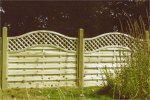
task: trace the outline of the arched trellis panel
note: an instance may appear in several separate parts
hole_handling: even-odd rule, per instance
[[[55,47],[69,52],[75,52],[76,50],[76,44],[77,40],[76,38],[68,37],[59,33],[51,31],[41,30],[36,31],[30,32],[20,36],[13,37],[9,37],[8,42],[8,48],[10,52],[15,52],[23,50],[29,48],[34,47],[38,45],[47,45]]]
[[[97,51],[102,48],[104,47],[115,46],[122,47],[130,49],[135,49],[136,47],[135,43],[138,42],[135,40],[137,39],[129,35],[117,32],[110,32],[112,33],[107,33],[100,35],[96,37],[90,38],[85,38],[85,52],[93,52]],[[142,41],[142,39],[139,40]]]
[[[21,87],[25,88],[26,87],[49,87],[70,86],[76,86],[77,73],[76,70],[77,62],[76,45],[77,40],[76,38],[68,37],[59,33],[51,31],[43,30],[40,30],[36,31],[30,32],[20,36],[13,37],[9,37],[8,40],[8,49],[9,53],[8,64],[8,87],[12,88]]]

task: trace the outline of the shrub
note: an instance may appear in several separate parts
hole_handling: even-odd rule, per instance
[[[103,70],[106,76],[107,86],[104,87],[104,89],[109,88],[111,88],[109,92],[110,95],[110,92],[112,96],[116,99],[144,99],[148,100],[149,97],[150,99],[150,51],[147,43],[145,39],[142,42],[140,38],[141,37],[141,33],[139,32],[144,32],[145,30],[145,28],[141,27],[136,23],[138,22],[131,23],[131,20],[129,20],[128,24],[130,29],[130,33],[134,32],[134,34],[130,34],[136,36],[135,42],[136,49],[131,47],[131,57],[125,62],[128,63],[119,70],[115,71],[115,77],[113,77],[109,74],[109,70],[107,68],[104,70]],[[142,26],[143,24],[141,20]],[[136,35],[135,34],[136,32]]]

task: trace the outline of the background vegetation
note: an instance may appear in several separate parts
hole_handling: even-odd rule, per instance
[[[139,15],[143,16],[143,19],[146,25],[147,30],[148,28],[148,23],[147,19],[146,10],[144,9],[149,9],[150,5],[149,6],[150,1],[148,0],[93,0],[95,1],[90,0],[84,1],[86,0],[59,0],[33,0],[29,1],[22,0],[24,1],[12,0],[14,1],[7,0],[4,0],[0,1],[0,15],[1,15],[0,19],[1,23],[0,22],[0,27],[5,26],[9,27],[9,36],[12,36],[24,34],[24,33],[36,30],[43,29],[55,31],[70,36],[77,37],[77,35],[79,28],[84,28],[85,30],[85,37],[93,37],[104,33],[109,32],[117,31],[122,32],[120,27],[119,18],[122,22],[123,26],[127,26],[126,19],[126,15],[128,15],[131,19],[135,20],[138,19]],[[126,31],[122,31],[124,32],[128,34]]]

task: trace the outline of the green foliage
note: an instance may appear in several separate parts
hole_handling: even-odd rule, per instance
[[[131,57],[129,57],[129,58],[126,63],[127,63],[126,65],[121,68],[121,70],[115,71],[115,77],[113,77],[110,75],[109,74],[109,70],[105,69],[104,72],[107,78],[107,85],[104,89],[107,87],[111,88],[109,92],[114,98],[119,99],[144,99],[148,100],[150,97],[150,52],[148,48],[148,46],[145,40],[143,41],[140,40],[140,38],[138,38],[140,34],[138,33],[143,32],[139,30],[144,30],[137,27],[137,24],[132,25],[130,32],[134,32],[134,34],[131,34],[137,37],[135,41],[136,48],[132,48],[131,46]],[[136,29],[138,28],[138,30]]]

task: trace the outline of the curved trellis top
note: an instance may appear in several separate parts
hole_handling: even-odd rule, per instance
[[[77,39],[76,38],[68,37],[59,33],[51,31],[41,30],[37,31],[30,32],[26,34],[20,36],[14,37],[10,37],[9,40],[9,51],[17,51],[24,50],[24,49],[39,45],[44,46],[44,45],[48,45],[61,49],[66,51],[75,52],[76,50],[76,43]]]
[[[29,33],[19,36],[13,37],[9,37],[8,40],[8,48],[10,52],[16,52],[39,45],[42,46],[47,45],[55,47],[69,52],[76,52],[77,50],[77,38],[68,37],[59,33],[51,31],[42,30],[38,30],[38,31],[29,32]],[[115,32],[111,32],[113,33],[106,33],[93,38],[85,38],[84,47],[85,52],[91,52],[96,51],[104,47],[113,46],[119,46],[124,47],[129,49],[130,47],[135,48],[134,44],[136,39],[126,34]]]
[[[85,41],[85,52],[91,52],[96,51],[102,48],[107,47],[111,47],[115,46],[116,48],[116,46],[125,48],[129,49],[131,48],[135,49],[136,47],[135,42],[136,42],[134,37],[131,36],[126,34],[116,32],[112,32],[110,33],[106,33],[93,38],[86,38]]]

